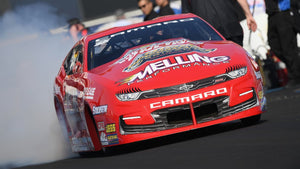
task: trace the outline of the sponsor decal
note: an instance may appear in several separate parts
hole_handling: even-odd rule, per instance
[[[111,133],[116,132],[116,125],[113,123],[114,124],[110,124],[106,125],[106,133]]]
[[[109,145],[108,140],[105,133],[103,132],[101,132],[100,136],[100,140],[102,145]]]
[[[197,45],[203,44],[203,42],[191,41],[186,39],[180,38],[175,40],[169,41],[165,41],[158,43],[151,44],[149,45],[145,45],[141,47],[134,49],[130,50],[124,54],[122,58],[116,61],[114,64],[118,64],[122,63],[126,61],[130,61],[137,56],[140,58],[143,55],[145,55],[145,53],[149,53],[147,55],[151,54],[153,55],[154,52],[152,51],[157,51],[154,53],[158,54],[159,52],[163,55],[162,51],[164,51],[170,53],[176,53],[175,51],[179,52],[181,51],[179,50],[184,50],[187,52],[191,50],[192,49],[187,49],[189,47],[199,48],[198,52],[208,53],[209,51],[210,50],[214,50],[216,49],[206,49],[198,47]],[[173,52],[167,51],[170,50],[171,50],[172,48]],[[182,51],[180,52],[182,53],[184,52]],[[144,56],[142,57],[146,57],[148,56]],[[155,56],[151,56],[154,57],[156,57]],[[185,47],[180,47],[183,46]],[[182,49],[183,48],[184,48],[186,49]]]
[[[256,78],[258,79],[262,79],[262,76],[260,71],[256,71],[258,72],[255,72]]]
[[[171,55],[176,54],[180,54],[189,52],[194,51],[194,52],[207,53],[217,50],[215,49],[208,49],[202,48],[198,46],[189,44],[186,44],[182,45],[178,45],[159,47],[161,48],[151,50],[151,51],[136,56],[132,63],[126,68],[122,71],[125,72],[130,72],[134,70],[145,63],[156,59],[165,57]]]
[[[140,30],[149,29],[154,27],[158,27],[164,25],[168,25],[181,22],[181,23],[184,22],[194,21],[196,19],[192,18],[185,18],[187,19],[182,19],[169,21],[158,23],[156,23],[149,25],[135,28],[124,31],[123,31],[110,35],[110,38],[117,36],[126,34],[127,33],[135,32]]]
[[[111,135],[107,135],[107,138],[109,145],[118,144],[119,144],[119,142],[118,135],[116,134],[109,134]]]
[[[107,135],[103,132],[101,132],[100,136],[100,140],[102,145],[108,145],[119,144],[119,139],[117,134],[109,134]]]
[[[105,131],[105,126],[104,122],[98,122],[97,125],[98,131]]]
[[[103,114],[107,112],[107,105],[103,105],[101,106],[97,106],[99,107],[93,106],[93,115]]]
[[[215,65],[229,62],[230,58],[229,56],[213,56],[215,57],[202,56],[196,53],[195,54],[191,54],[179,56],[176,56],[168,58],[155,62],[148,64],[144,69],[144,70],[137,73],[133,75],[121,80],[117,82],[121,85],[126,83],[129,85],[137,80],[138,82],[152,78],[152,76],[156,76],[159,72],[168,72],[172,70],[194,66],[204,66]]]
[[[93,99],[95,92],[96,88],[85,88],[84,91],[85,95],[85,99]]]
[[[259,91],[258,93],[258,97],[260,100],[263,99],[264,95],[263,91]]]
[[[205,99],[211,98],[216,96],[225,94],[228,92],[227,88],[219,88],[221,89],[212,90],[204,92],[189,96],[178,98],[168,100],[158,101],[160,102],[151,103],[150,106],[151,109],[162,108],[171,106],[175,106],[181,104],[186,104],[191,102],[198,101]]]

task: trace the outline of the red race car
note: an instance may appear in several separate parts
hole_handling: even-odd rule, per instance
[[[262,79],[258,64],[254,60],[241,46],[226,40],[212,27],[202,19],[192,14],[183,14],[164,17],[149,21],[123,27],[114,28],[86,36],[76,43],[66,57],[55,79],[54,90],[54,101],[58,119],[68,137],[74,152],[81,152],[98,151],[111,146],[120,145],[205,127],[239,119],[244,123],[251,124],[258,122],[265,108],[265,98],[263,90]]]

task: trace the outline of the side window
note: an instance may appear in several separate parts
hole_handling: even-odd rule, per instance
[[[79,61],[80,65],[82,65],[83,60],[82,49],[82,45],[79,45],[75,47],[69,52],[69,54],[66,59],[64,65],[65,70],[67,75],[71,75],[75,72],[73,72],[74,68],[76,65],[77,63],[77,66]]]

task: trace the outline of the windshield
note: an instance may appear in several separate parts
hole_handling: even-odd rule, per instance
[[[127,30],[123,31],[107,36],[96,39],[89,42],[88,47],[88,71],[94,68],[109,62],[120,57],[127,49],[137,46],[158,41],[177,38],[184,38],[193,41],[223,40],[214,30],[203,21],[198,18],[189,18],[185,19],[174,20],[148,25]]]

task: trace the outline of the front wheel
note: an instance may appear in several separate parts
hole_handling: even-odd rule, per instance
[[[100,141],[99,137],[100,139],[97,129],[96,124],[93,118],[92,113],[88,106],[86,104],[85,107],[85,111],[84,113],[87,127],[89,135],[89,137],[90,137],[93,144],[94,150],[95,152],[96,150],[96,152],[101,150],[102,149],[102,145],[101,145]],[[84,152],[83,154],[85,154]]]
[[[242,123],[247,126],[251,125],[256,124],[260,121],[261,118],[261,114],[257,115],[249,117],[242,119],[241,120]]]

